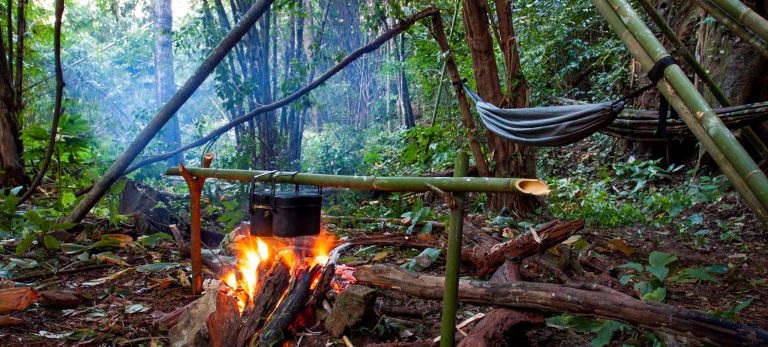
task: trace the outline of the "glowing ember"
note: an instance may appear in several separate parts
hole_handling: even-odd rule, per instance
[[[316,265],[325,265],[329,259],[329,253],[336,239],[331,235],[324,232],[315,237],[306,237],[293,239],[273,238],[262,239],[257,237],[249,236],[236,241],[235,246],[237,261],[236,265],[237,271],[228,273],[221,280],[236,292],[238,299],[238,306],[241,313],[248,305],[253,305],[253,301],[259,282],[259,271],[267,268],[275,260],[283,261],[290,269],[292,273]],[[314,278],[311,288],[315,287],[320,280],[319,276]]]

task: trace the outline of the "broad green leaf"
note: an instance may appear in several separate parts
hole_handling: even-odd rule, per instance
[[[665,299],[666,295],[666,288],[662,287],[659,287],[654,290],[643,295],[642,296],[642,300],[647,300],[661,302]]]
[[[58,250],[60,247],[60,243],[57,239],[50,235],[45,235],[43,238],[43,242],[46,249],[53,250]]]
[[[21,258],[10,258],[9,260],[11,264],[18,267],[26,269],[29,269],[37,267],[39,265],[37,261],[33,259]]]
[[[677,276],[682,277],[692,277],[703,281],[707,281],[719,283],[719,280],[703,268],[686,268],[678,273]]]
[[[624,324],[611,320],[607,320],[602,326],[598,333],[598,337],[591,341],[591,347],[601,347],[609,345],[612,340],[614,335],[616,331],[624,327]]]
[[[80,252],[89,248],[87,246],[71,243],[61,243],[60,245],[60,249],[66,254],[71,254]]]
[[[712,266],[708,266],[704,267],[705,270],[709,272],[716,273],[725,274],[729,272],[729,267],[725,265],[710,265]]]
[[[627,285],[631,279],[632,280],[635,276],[636,275],[623,275],[625,276],[621,276],[619,280],[622,285]]]
[[[24,215],[27,220],[28,220],[43,231],[47,231],[50,230],[51,223],[39,215],[36,211],[32,210],[29,211],[27,211]]]
[[[5,200],[3,204],[3,209],[6,213],[11,214],[14,212],[18,204],[19,198],[15,195],[8,195]]]
[[[649,256],[649,264],[652,266],[661,267],[665,267],[678,259],[675,255],[669,253],[658,251],[652,251]]]
[[[667,267],[663,266],[655,266],[647,265],[645,268],[646,270],[659,280],[663,282],[669,273],[669,269]]]
[[[142,236],[138,238],[139,243],[145,246],[153,246],[159,242],[159,241],[164,240],[172,241],[173,239],[169,234],[161,232],[157,232],[159,233],[155,233],[148,235]]]
[[[28,233],[24,235],[24,236],[17,246],[15,250],[17,255],[20,255],[26,252],[31,248],[32,244],[38,235],[40,233],[36,232],[28,232]]]
[[[579,333],[593,333],[599,331],[603,325],[597,321],[592,319],[576,316],[565,314],[551,317],[545,319],[547,326],[565,330],[567,329]]]
[[[421,231],[423,233],[431,233],[433,229],[433,225],[431,221],[425,224]]]

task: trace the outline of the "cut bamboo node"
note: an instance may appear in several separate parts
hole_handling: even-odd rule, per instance
[[[540,180],[534,179],[520,179],[514,184],[521,193],[529,194],[537,196],[549,194],[551,191],[546,183]]]

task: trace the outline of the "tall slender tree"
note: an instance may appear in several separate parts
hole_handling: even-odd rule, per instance
[[[528,90],[520,68],[519,57],[516,45],[516,38],[512,24],[511,0],[496,0],[494,4],[497,18],[493,21],[488,12],[489,3],[484,0],[463,0],[463,14],[466,36],[472,57],[472,64],[479,94],[483,99],[500,107],[515,108],[528,107]],[[517,144],[486,130],[486,139],[491,149],[495,177],[535,177],[535,152],[533,148]],[[508,208],[521,213],[532,211],[539,204],[535,197],[518,194],[507,195],[498,194],[490,201],[497,210]],[[505,68],[505,81],[507,88],[506,95],[502,89],[502,84],[496,59],[493,39],[490,24],[498,35],[497,40],[503,53]]]
[[[7,1],[7,42],[0,44],[0,187],[11,187],[29,184],[29,179],[24,170],[24,164],[21,158],[23,151],[23,144],[20,137],[21,127],[19,120],[20,114],[23,107],[21,96],[23,66],[24,36],[26,31],[25,8],[25,0],[19,0],[17,4],[16,21],[16,55],[14,53],[12,1]],[[2,28],[0,28],[0,37],[3,37]]]
[[[155,77],[156,103],[158,108],[162,107],[174,94],[176,90],[173,59],[172,22],[173,24],[172,9],[172,0],[154,0],[154,15],[153,19],[155,40],[154,51]],[[177,149],[181,144],[180,130],[178,116],[174,115],[161,131],[159,137],[163,145],[163,152]],[[167,159],[168,165],[175,166],[183,160],[180,154]]]

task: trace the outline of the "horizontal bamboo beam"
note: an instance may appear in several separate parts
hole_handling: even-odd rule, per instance
[[[515,178],[459,177],[388,177],[366,176],[350,176],[298,173],[294,174],[282,172],[275,177],[275,182],[282,183],[365,190],[396,191],[423,192],[432,191],[433,187],[446,192],[477,192],[500,193],[519,193],[533,195],[547,195],[550,191],[547,184],[540,180],[535,179]],[[192,168],[185,169],[196,177],[203,177],[229,180],[271,182],[273,179],[270,171]],[[177,176],[181,175],[178,168],[169,168],[164,175]]]

